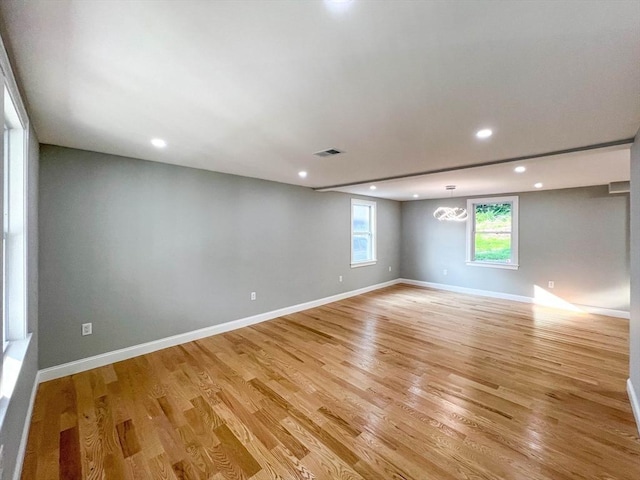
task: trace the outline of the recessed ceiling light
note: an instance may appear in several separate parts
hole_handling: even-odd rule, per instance
[[[526,171],[526,167],[522,166],[518,166],[513,170],[517,173],[522,173]]]
[[[304,178],[308,177],[307,176],[307,172],[305,171],[302,171],[298,172],[299,177]]]
[[[413,197],[413,198],[417,198],[420,196],[418,194],[414,194]]]
[[[151,140],[151,144],[156,147],[159,148],[163,148],[167,146],[167,142],[164,140],[159,138],[155,138]]]
[[[343,11],[351,7],[349,4],[353,3],[352,2],[352,0],[324,0],[327,7],[328,8],[337,12]]]
[[[480,139],[485,139],[491,137],[493,133],[491,129],[482,129],[477,132],[476,133],[476,137]]]
[[[543,184],[540,182],[537,183],[536,184],[535,182],[534,187],[538,189],[543,187]]]
[[[374,185],[372,185],[368,188],[370,188],[370,190],[375,190],[378,188]]]

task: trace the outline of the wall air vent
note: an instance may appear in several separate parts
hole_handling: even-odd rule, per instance
[[[617,182],[613,182],[609,183],[609,192],[610,194],[614,194],[629,193],[630,191],[630,181],[619,181]]]
[[[344,152],[333,148],[326,150],[314,153],[313,155],[321,157],[325,157],[334,156]]]

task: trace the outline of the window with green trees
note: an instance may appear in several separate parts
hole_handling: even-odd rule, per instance
[[[469,221],[467,231],[467,263],[485,266],[492,266],[504,268],[517,268],[518,264],[517,234],[518,230],[518,197],[501,197],[497,198],[473,199],[468,200],[467,209],[469,213]]]

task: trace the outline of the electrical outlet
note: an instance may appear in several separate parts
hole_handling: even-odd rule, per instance
[[[549,281],[548,284],[548,288],[553,289],[555,285],[554,281]]]
[[[447,269],[443,269],[443,275],[446,275],[444,276],[448,275],[448,271]]]
[[[256,292],[251,292],[251,293],[250,297],[252,301],[256,300],[257,297]]]
[[[343,281],[343,277],[341,274],[339,277],[339,282],[342,282]]]
[[[390,265],[388,268],[389,272],[393,271],[392,270],[392,268]]]
[[[83,324],[82,325],[82,335],[84,336],[93,334],[92,333],[92,323],[85,323]]]

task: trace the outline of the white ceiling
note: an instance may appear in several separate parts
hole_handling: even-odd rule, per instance
[[[431,199],[462,196],[471,196],[578,187],[593,185],[601,185],[630,179],[630,151],[628,146],[618,146],[584,152],[549,156],[530,160],[504,163],[496,165],[469,168],[408,178],[337,188],[335,190],[354,194],[367,195],[404,201],[417,199]],[[525,172],[515,173],[515,166],[522,166],[526,168]],[[455,191],[451,192],[446,190],[446,185],[456,185]],[[536,183],[542,183],[542,187],[536,188]],[[371,185],[376,187],[375,191],[370,190]]]
[[[3,26],[40,142],[49,143],[314,187],[322,187],[476,164],[632,138],[640,126],[640,1],[387,1],[355,0],[338,6],[325,1],[90,1],[3,0],[0,5]],[[530,170],[516,182],[510,169],[496,166],[392,183],[369,194],[408,200],[414,192],[433,199],[449,182],[480,194],[527,189],[537,171],[548,188],[607,183],[627,150],[618,150],[569,156],[569,167],[559,167],[559,158],[527,160]],[[346,151],[334,158],[317,158],[311,153],[333,147]],[[473,137],[476,129],[492,127],[494,136],[482,142]],[[154,136],[167,140],[168,148],[159,151],[148,143]],[[297,176],[299,169],[310,172],[305,180]],[[590,179],[575,180],[589,170]]]

